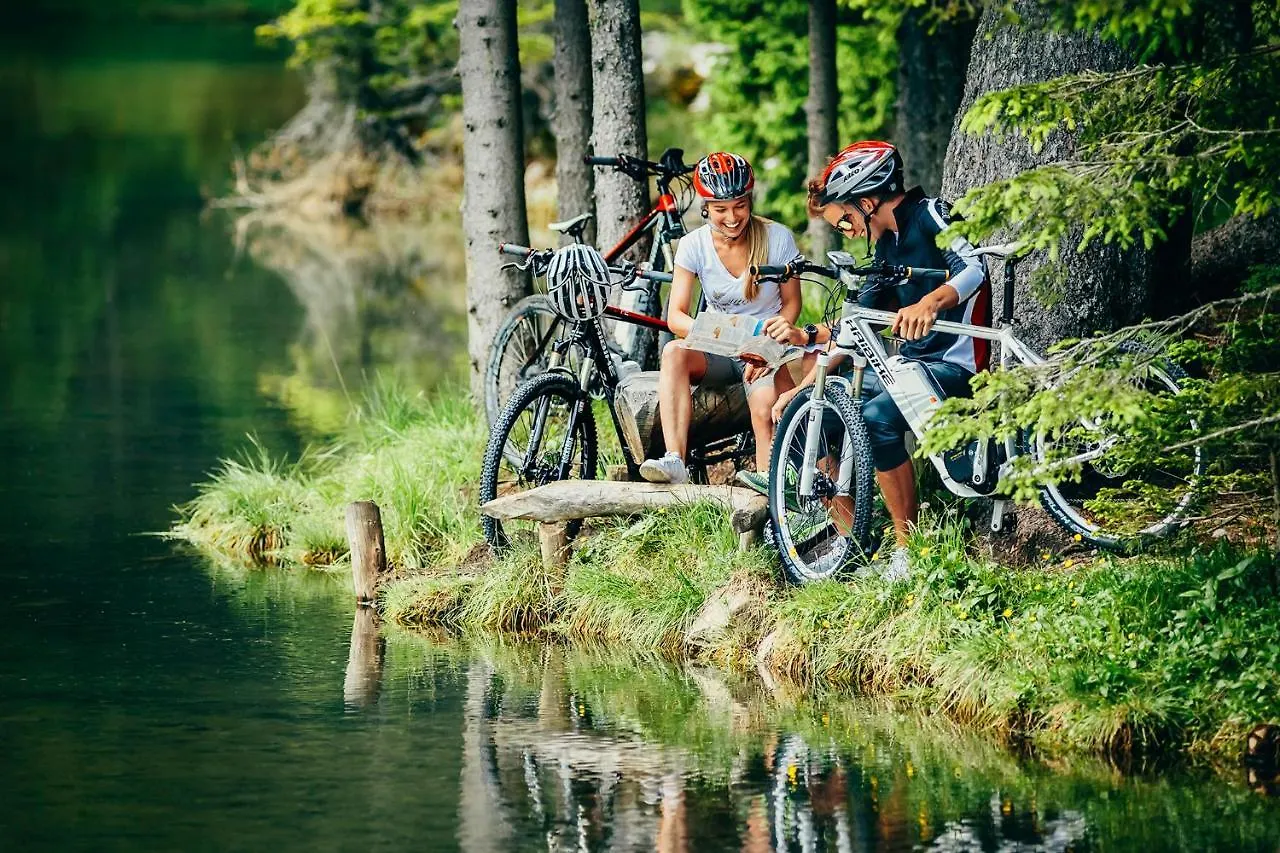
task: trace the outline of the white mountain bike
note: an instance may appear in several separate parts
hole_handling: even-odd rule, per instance
[[[829,289],[829,306],[840,305],[832,343],[819,355],[815,383],[796,396],[777,425],[770,464],[769,516],[787,578],[799,584],[833,576],[867,557],[875,540],[870,529],[876,486],[866,425],[862,415],[862,388],[866,368],[873,370],[902,413],[917,439],[944,397],[922,362],[888,353],[876,329],[892,326],[895,313],[862,307],[857,300],[864,278],[874,275],[896,280],[946,281],[949,271],[871,263],[860,267],[847,252],[829,252],[830,267],[813,264],[801,257],[786,265],[756,267],[752,270],[767,281],[814,273],[837,284]],[[1029,455],[1040,470],[1079,469],[1068,483],[1046,475],[1040,488],[1041,502],[1056,521],[1068,531],[1101,548],[1125,551],[1173,532],[1185,522],[1205,467],[1199,447],[1145,464],[1120,451],[1125,440],[1124,419],[1101,416],[1054,435],[1024,435],[1017,439],[974,441],[965,447],[929,457],[949,491],[959,496],[995,498],[991,529],[1001,530],[1008,501],[999,495],[1001,483],[1017,457]],[[933,325],[935,331],[989,341],[999,349],[998,367],[1045,364],[1045,360],[1013,332],[1013,272],[1018,246],[1006,245],[976,249],[976,255],[1004,259],[1004,313],[996,328],[940,320]],[[1148,362],[1132,380],[1157,396],[1177,394],[1184,374],[1171,364]],[[852,377],[838,376],[829,370],[839,355],[852,358]]]

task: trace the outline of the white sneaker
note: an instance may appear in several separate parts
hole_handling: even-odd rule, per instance
[[[902,580],[908,577],[911,569],[910,560],[910,551],[904,547],[896,547],[888,560],[878,561],[872,565],[882,579],[892,582]]]
[[[689,479],[687,470],[680,454],[668,451],[662,458],[654,460],[647,459],[640,466],[640,474],[646,481],[654,483],[665,483],[677,485],[686,483]]]

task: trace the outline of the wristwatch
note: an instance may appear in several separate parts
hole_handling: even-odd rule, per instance
[[[803,329],[807,336],[806,345],[813,345],[816,341],[818,329],[816,325],[811,323],[804,326]]]

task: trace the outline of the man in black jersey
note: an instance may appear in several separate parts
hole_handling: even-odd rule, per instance
[[[859,295],[862,306],[898,311],[891,332],[904,340],[899,353],[924,365],[946,396],[969,396],[969,380],[987,365],[988,344],[980,340],[932,331],[936,319],[986,325],[990,315],[990,291],[983,267],[968,242],[958,237],[945,248],[938,248],[936,237],[951,222],[949,204],[927,196],[920,187],[905,188],[901,155],[888,142],[858,142],[841,151],[809,186],[809,209],[846,237],[864,238],[875,245],[875,259],[888,263],[916,267],[949,269],[952,277],[945,283],[871,279]],[[895,579],[908,572],[907,535],[919,517],[914,472],[904,441],[908,424],[873,372],[865,375],[863,416],[867,424],[879,484],[893,521],[897,546],[885,574]],[[797,344],[827,342],[831,333],[828,327],[793,329],[788,339]],[[794,390],[780,397],[772,412],[776,421],[800,387],[812,383],[812,373]]]

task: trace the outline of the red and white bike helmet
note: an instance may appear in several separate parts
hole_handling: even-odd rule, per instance
[[[739,155],[727,152],[714,152],[701,159],[695,167],[693,175],[693,186],[698,195],[706,201],[725,201],[737,199],[748,195],[754,187],[754,173],[748,161]]]
[[[879,141],[860,141],[847,146],[833,158],[821,176],[822,191],[821,204],[849,203],[860,197],[898,193],[904,190],[903,162],[900,154],[892,144]]]

